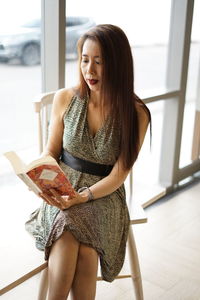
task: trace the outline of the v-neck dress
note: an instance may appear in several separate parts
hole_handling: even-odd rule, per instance
[[[98,253],[100,260],[102,278],[106,281],[112,282],[122,268],[124,261],[127,237],[129,228],[129,215],[126,203],[125,191],[124,184],[114,192],[107,196],[88,202],[73,206],[63,211],[55,207],[43,202],[40,208],[33,212],[26,224],[26,230],[34,236],[37,248],[45,252],[45,259],[48,260],[51,246],[61,235],[65,231],[70,231],[79,242],[94,248]],[[73,96],[69,106],[66,111],[63,118],[64,125],[63,142],[63,148],[76,157],[93,162],[108,165],[114,165],[119,155],[119,145],[120,135],[118,125],[113,125],[109,117],[93,138],[90,132],[87,120],[88,99]],[[103,178],[99,176],[79,172],[60,162],[60,166],[67,175],[75,190],[85,186],[91,186]]]

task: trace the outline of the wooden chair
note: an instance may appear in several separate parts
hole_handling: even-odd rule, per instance
[[[136,245],[133,232],[131,225],[139,224],[147,222],[147,218],[141,205],[133,201],[133,197],[132,182],[133,182],[132,169],[129,176],[129,185],[130,195],[128,203],[129,212],[130,216],[130,225],[128,239],[128,246],[130,263],[131,275],[120,275],[116,277],[116,279],[129,278],[131,277],[132,279],[135,292],[135,300],[143,300],[143,294],[142,281],[139,262]],[[48,129],[50,117],[50,112],[49,107],[52,103],[55,92],[50,92],[48,93],[39,95],[34,101],[35,111],[38,116],[38,128],[39,148],[39,152],[42,152],[47,141],[48,133]],[[97,280],[102,280],[102,278],[98,276]]]
[[[48,93],[44,93],[37,96],[34,100],[34,104],[35,112],[37,113],[38,125],[38,136],[39,148],[39,152],[40,154],[43,150],[47,142],[49,125],[50,116],[51,104],[52,104],[55,92],[50,92]]]

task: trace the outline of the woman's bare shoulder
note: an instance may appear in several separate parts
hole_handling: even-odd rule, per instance
[[[136,104],[136,108],[138,116],[139,122],[145,123],[148,124],[150,120],[149,119],[148,109],[144,107],[146,106],[145,105],[142,101],[140,102],[137,101]]]
[[[75,89],[73,88],[65,89],[67,88],[64,88],[57,90],[54,97],[54,102],[55,102],[60,105],[63,106],[68,106],[72,98],[75,94]]]
[[[73,97],[76,93],[75,89],[73,88],[68,88],[70,89],[62,88],[64,89],[60,89],[55,93],[53,103],[53,108],[62,115],[63,115],[64,111],[65,112],[69,105]]]

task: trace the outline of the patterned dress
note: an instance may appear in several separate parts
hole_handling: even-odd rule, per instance
[[[111,194],[102,198],[74,206],[62,211],[55,207],[43,202],[40,208],[33,212],[26,224],[27,231],[33,235],[36,241],[36,247],[45,252],[45,259],[48,260],[51,244],[58,239],[64,231],[70,231],[79,242],[94,248],[98,253],[100,260],[102,278],[106,281],[112,282],[122,268],[125,255],[126,244],[129,227],[129,215],[126,203],[124,184]],[[81,99],[74,95],[63,117],[64,125],[63,146],[71,155],[93,162],[109,165],[113,165],[116,161],[119,155],[119,129],[115,126],[111,125],[111,118],[108,117],[105,123],[98,131],[94,137],[91,136],[87,120],[88,98]],[[86,186],[91,186],[103,178],[103,177],[79,172],[60,162],[60,166],[67,175],[74,188],[77,190],[81,187]]]

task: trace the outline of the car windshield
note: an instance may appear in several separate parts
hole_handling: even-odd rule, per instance
[[[66,25],[67,27],[78,26],[83,25],[83,24],[88,22],[88,18],[84,17],[67,17],[66,20]],[[30,28],[34,28],[38,27],[37,28],[41,26],[41,20],[39,19],[35,19],[33,20],[32,20],[21,25],[21,27]]]

